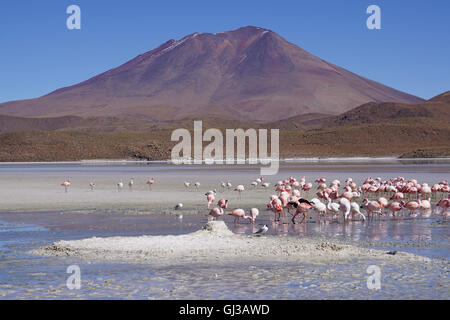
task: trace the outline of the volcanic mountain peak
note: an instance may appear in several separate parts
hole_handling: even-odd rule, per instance
[[[75,115],[84,117],[93,116],[128,116],[154,120],[173,120],[188,118],[202,119],[206,117],[258,121],[274,121],[308,113],[340,114],[369,101],[382,102],[387,101],[417,103],[423,100],[364,78],[320,59],[286,40],[271,30],[247,25],[239,29],[217,33],[194,33],[177,40],[170,40],[156,48],[140,55],[124,64],[76,85],[57,90],[41,98],[0,104],[0,113],[27,116],[56,116]]]

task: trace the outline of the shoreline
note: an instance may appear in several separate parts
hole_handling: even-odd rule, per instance
[[[3,165],[55,165],[59,164],[64,165],[78,165],[83,164],[87,165],[116,164],[134,164],[132,163],[141,164],[145,163],[154,164],[164,164],[178,166],[187,165],[191,166],[208,165],[206,166],[215,165],[231,166],[228,164],[207,164],[205,160],[200,164],[188,163],[190,164],[174,164],[170,159],[166,160],[156,160],[122,159],[84,159],[86,160],[66,161],[28,161],[24,162],[20,161],[15,162],[15,161],[0,162],[0,166]],[[292,163],[329,162],[374,162],[397,161],[450,161],[450,157],[420,158],[381,157],[364,157],[356,156],[354,157],[313,157],[291,158],[284,158],[276,161],[283,163]],[[244,165],[248,165],[257,166],[260,164],[249,164],[248,159]],[[263,159],[259,159],[256,161],[268,161]]]

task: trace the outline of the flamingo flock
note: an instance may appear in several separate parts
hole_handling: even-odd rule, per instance
[[[384,218],[401,219],[405,217],[429,217],[433,212],[446,218],[450,215],[450,188],[448,180],[444,180],[430,186],[426,183],[420,183],[415,179],[407,179],[400,177],[384,180],[378,177],[365,179],[363,183],[359,185],[351,178],[347,178],[343,184],[337,179],[327,182],[326,178],[320,177],[312,182],[308,182],[305,177],[298,179],[291,176],[274,184],[273,190],[277,193],[270,196],[266,208],[274,214],[273,223],[303,223],[314,217],[316,223],[360,221],[364,222]],[[215,206],[217,190],[213,189],[205,193],[209,219],[216,220],[228,216],[234,217],[234,223],[247,220],[254,225],[259,215],[259,209],[255,207],[247,209],[235,208],[226,213],[230,201],[221,197]],[[233,189],[230,181],[219,183],[223,192],[233,190],[237,192],[240,201],[247,190],[244,184],[239,184]],[[267,191],[271,184],[265,181],[262,176],[249,183],[251,189]],[[194,183],[185,181],[183,186],[187,189],[194,188],[199,191],[201,185],[199,181]],[[71,185],[70,179],[66,179],[61,185],[67,194]],[[133,177],[128,182],[129,191],[133,190],[135,183]],[[146,182],[150,190],[155,181],[153,177]],[[117,186],[119,193],[124,187],[123,181],[118,181]],[[89,184],[91,192],[97,186],[92,180]],[[183,203],[178,203],[174,209],[180,211],[183,207]]]
[[[298,179],[290,177],[276,183],[274,189],[278,193],[269,197],[267,207],[274,215],[273,222],[278,223],[286,219],[288,214],[291,214],[290,220],[293,224],[306,222],[308,215],[316,216],[316,223],[329,222],[369,221],[386,217],[391,217],[395,220],[408,216],[416,218],[419,214],[423,217],[429,217],[433,210],[433,201],[439,198],[434,207],[436,212],[446,218],[450,215],[449,206],[450,194],[448,179],[435,184],[431,187],[426,183],[421,184],[415,179],[407,180],[401,176],[387,180],[368,177],[360,186],[351,178],[346,179],[343,185],[337,178],[328,183],[324,177],[320,177],[313,182],[307,182],[305,177]],[[226,214],[235,217],[235,223],[242,219],[255,223],[258,212],[256,208],[250,209],[247,215],[244,209],[238,208]],[[223,206],[218,204],[218,207],[211,210],[210,215],[214,220],[225,215]],[[262,187],[266,189],[270,185],[261,177],[249,183],[253,188]],[[238,191],[240,200],[245,189],[244,185],[239,185],[233,190]],[[314,197],[309,200],[301,194],[308,194],[316,192]],[[212,203],[208,200],[208,208]],[[300,215],[301,221],[296,220]],[[264,182],[269,185],[264,187]],[[314,182],[316,186],[314,192]]]
[[[67,179],[60,184],[63,188],[64,186],[65,193],[68,193],[71,185],[71,183],[70,179]],[[116,185],[118,192],[120,192],[123,190],[124,186],[123,180],[120,180]],[[152,189],[152,185],[153,185],[155,181],[153,177],[146,182],[146,183],[149,187],[150,192]],[[131,178],[128,183],[129,190],[132,191],[134,187],[134,178]],[[96,187],[96,183],[94,181],[90,181],[89,184],[90,191],[94,191]]]

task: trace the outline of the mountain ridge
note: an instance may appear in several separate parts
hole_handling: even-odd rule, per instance
[[[423,99],[401,92],[355,74],[319,58],[290,42],[271,30],[252,26],[247,26],[234,30],[217,33],[193,33],[178,40],[170,40],[151,50],[139,55],[125,63],[72,86],[61,88],[39,98],[8,102],[0,104],[0,113],[28,117],[55,117],[73,115],[83,117],[111,116],[140,118],[155,121],[194,119],[209,117],[249,121],[270,122],[308,113],[340,114],[364,103],[389,101],[411,103],[422,103]]]

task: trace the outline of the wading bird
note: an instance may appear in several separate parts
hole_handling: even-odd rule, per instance
[[[254,222],[254,221],[253,217],[245,215],[245,211],[242,209],[235,209],[230,212],[226,214],[234,217],[234,223],[237,223],[241,218],[245,220],[245,219],[250,220],[253,224]]]
[[[69,192],[68,191],[69,186],[70,188],[71,182],[70,184],[70,179],[68,179],[62,183],[61,182],[61,187],[62,185],[65,189],[65,193]]]
[[[243,185],[238,185],[234,191],[237,191],[239,195],[239,199],[241,199],[241,194],[245,189]]]
[[[147,181],[147,185],[149,186],[149,190],[152,190],[152,186],[154,183],[154,178],[152,177],[151,179]]]
[[[260,236],[264,234],[268,231],[268,227],[269,226],[265,225],[264,226],[260,228],[260,229],[253,233],[253,235],[258,236]]]

